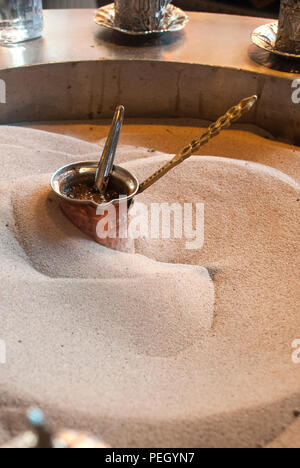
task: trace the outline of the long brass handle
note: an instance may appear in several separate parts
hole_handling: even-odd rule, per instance
[[[233,123],[240,119],[242,115],[250,111],[256,103],[259,97],[255,95],[248,98],[244,99],[237,105],[231,108],[221,117],[214,123],[209,126],[207,130],[200,137],[195,139],[170,161],[143,182],[140,186],[138,193],[142,193],[151,186],[172,169],[197,152],[201,147],[207,144],[210,140],[218,135],[224,129],[228,128]]]

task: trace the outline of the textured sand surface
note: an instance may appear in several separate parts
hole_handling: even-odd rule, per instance
[[[1,264],[0,300],[1,338],[7,341],[7,364],[0,367],[0,400],[1,440],[21,427],[19,416],[28,404],[39,404],[50,412],[54,423],[87,429],[101,436],[114,446],[257,446],[272,441],[294,418],[293,410],[300,405],[300,367],[291,362],[291,342],[300,335],[299,254],[299,185],[296,180],[299,158],[298,150],[245,132],[238,132],[236,143],[231,149],[225,144],[227,135],[220,138],[214,154],[234,157],[234,147],[237,160],[212,157],[192,158],[138,198],[144,202],[205,202],[205,245],[200,251],[186,251],[182,240],[160,241],[141,239],[136,242],[137,255],[121,254],[104,249],[84,236],[62,216],[48,186],[50,174],[65,163],[98,158],[98,147],[87,142],[53,134],[22,129],[0,127],[0,146],[2,169],[0,176],[0,254]],[[170,157],[157,151],[149,154],[147,149],[130,146],[120,147],[119,162],[142,179]],[[284,173],[256,163],[239,161],[243,152],[253,156],[245,159],[259,160],[260,153],[264,163],[274,161],[273,167],[284,166]],[[214,283],[208,275],[207,270],[214,273]]]
[[[272,443],[267,446],[267,448],[272,449],[287,449],[285,448],[299,449],[300,445],[300,421],[299,416],[296,421],[287,429],[275,439]]]

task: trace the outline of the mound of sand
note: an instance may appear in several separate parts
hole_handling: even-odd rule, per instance
[[[257,164],[211,157],[192,158],[138,198],[149,207],[152,202],[205,203],[205,241],[202,250],[185,249],[186,239],[154,240],[143,238],[136,241],[136,255],[131,255],[107,250],[86,237],[66,220],[49,188],[49,176],[59,167],[72,161],[96,159],[99,151],[97,146],[66,137],[17,128],[0,127],[2,166],[0,177],[0,311],[1,327],[0,336],[7,344],[7,364],[0,367],[1,406],[0,415],[3,430],[13,432],[20,428],[19,416],[27,405],[39,404],[49,412],[53,422],[90,430],[116,446],[252,446],[272,439],[292,418],[292,410],[300,400],[300,369],[291,361],[291,342],[300,335],[299,296],[299,185],[281,172]],[[171,156],[159,154],[152,156],[141,148],[141,157],[128,159],[124,166],[133,171],[142,179]],[[207,272],[214,273],[214,283]]]

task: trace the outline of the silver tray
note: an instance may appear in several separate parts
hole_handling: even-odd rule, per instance
[[[103,7],[98,10],[97,11],[94,18],[96,24],[123,33],[134,36],[145,36],[153,34],[159,34],[169,32],[174,32],[182,30],[186,26],[189,21],[188,15],[180,9],[172,5],[168,5],[163,27],[158,30],[138,31],[134,31],[123,29],[115,25],[115,11],[114,4],[110,4]]]
[[[278,21],[273,23],[267,24],[259,27],[253,32],[252,37],[252,42],[257,46],[269,52],[282,56],[292,58],[300,58],[300,55],[284,52],[276,49],[276,40],[278,29]]]

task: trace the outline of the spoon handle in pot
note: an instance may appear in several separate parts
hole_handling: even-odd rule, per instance
[[[207,144],[210,140],[218,135],[224,129],[228,128],[233,123],[240,119],[242,115],[251,110],[257,101],[258,97],[255,95],[248,98],[244,99],[237,105],[228,110],[226,114],[218,119],[217,121],[209,126],[206,132],[201,135],[200,137],[195,139],[170,161],[147,179],[141,184],[138,193],[142,193],[151,186],[172,169],[194,154],[203,146]]]
[[[101,194],[105,193],[107,186],[108,180],[112,170],[116,152],[119,139],[124,119],[125,108],[122,106],[116,107],[116,109],[110,130],[103,152],[101,157],[99,163],[95,178],[95,187]]]

